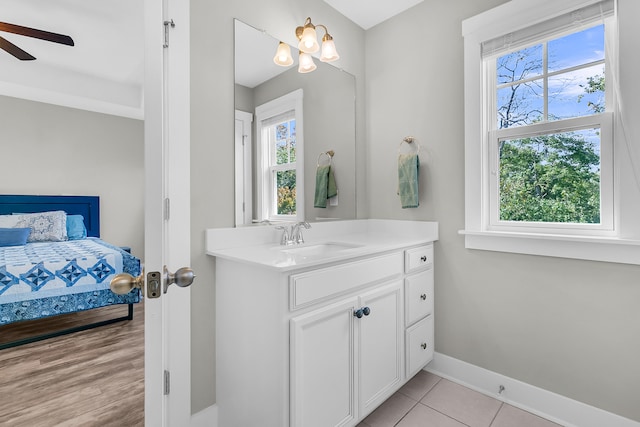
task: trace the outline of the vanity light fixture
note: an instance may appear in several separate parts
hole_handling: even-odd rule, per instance
[[[281,41],[278,46],[276,54],[274,58],[275,64],[282,66],[289,66],[293,64],[293,59],[291,53],[290,46],[287,44]]]
[[[322,49],[320,59],[323,62],[331,62],[339,59],[333,38],[328,32],[326,26],[320,24],[314,25],[311,21],[309,16],[302,26],[297,27],[295,33],[299,41],[298,48],[300,52],[299,59],[299,65],[298,72],[303,73],[311,72],[317,68],[311,55],[321,49],[317,38],[316,27],[321,27],[325,33],[322,39]],[[280,42],[278,46],[274,61],[277,65],[288,66],[293,63],[289,46],[285,42]]]
[[[299,62],[298,73],[306,73],[314,71],[317,67],[313,60],[312,56],[308,53],[303,53],[305,52],[300,51],[299,56]]]

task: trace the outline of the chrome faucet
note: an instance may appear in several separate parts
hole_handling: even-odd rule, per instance
[[[306,230],[307,229],[311,228],[311,226],[308,222],[304,221],[301,221],[292,226],[290,238],[297,244],[301,244],[304,243],[304,238],[302,232],[302,228],[303,226]]]
[[[280,245],[289,245],[293,244],[293,242],[290,237],[289,227],[285,226],[278,226],[274,228],[278,230],[283,230],[283,232],[281,238]]]
[[[312,228],[311,226],[307,221],[302,221],[288,227],[286,226],[278,226],[274,228],[278,229],[283,231],[280,242],[281,245],[289,245],[300,244],[304,243],[304,238],[302,232],[302,226],[306,229]]]

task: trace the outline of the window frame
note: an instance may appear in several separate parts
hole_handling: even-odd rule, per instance
[[[302,221],[304,217],[304,139],[303,112],[303,89],[299,89],[256,107],[257,161],[258,171],[256,179],[257,183],[256,187],[260,190],[256,201],[259,220],[280,221]],[[285,165],[273,165],[273,159],[275,155],[268,145],[270,141],[265,136],[263,122],[286,113],[293,110],[293,117],[296,123],[296,161]],[[293,165],[296,172],[296,215],[277,215],[277,194],[275,194],[276,182],[276,172],[293,169],[289,165]]]
[[[539,227],[526,224],[506,227],[491,221],[491,191],[497,180],[491,178],[497,164],[496,149],[490,150],[491,144],[497,134],[489,135],[488,122],[495,119],[495,113],[490,113],[486,107],[488,98],[494,99],[496,94],[488,93],[486,59],[482,57],[482,43],[523,28],[529,27],[595,3],[600,0],[568,0],[561,2],[553,0],[541,0],[535,3],[524,0],[513,0],[462,22],[464,41],[465,157],[465,229],[459,232],[464,236],[466,249],[475,249],[557,257],[640,264],[640,230],[633,226],[621,227],[619,208],[620,158],[614,154],[622,147],[614,137],[610,145],[612,152],[607,154],[612,173],[604,182],[609,198],[604,202],[610,204],[611,215],[603,227],[563,227],[551,226]],[[585,117],[600,122],[601,130],[614,136],[618,135],[619,121],[614,113],[609,112]],[[611,70],[617,71],[618,51],[607,52],[605,68],[608,77]],[[617,49],[617,23],[612,19],[605,27],[605,37],[614,37],[614,45]],[[553,121],[569,128],[579,126],[584,118]],[[607,90],[606,98],[607,108],[611,112],[613,90]]]

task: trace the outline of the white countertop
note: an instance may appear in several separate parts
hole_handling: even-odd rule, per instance
[[[432,242],[438,239],[438,226],[437,222],[382,220],[354,220],[323,223],[312,223],[312,228],[304,231],[305,243],[287,246],[278,244],[282,233],[273,226],[261,226],[207,230],[206,250],[208,255],[239,262],[252,264],[282,271],[286,271],[337,262]],[[332,250],[323,250],[328,247],[319,245],[330,245]]]

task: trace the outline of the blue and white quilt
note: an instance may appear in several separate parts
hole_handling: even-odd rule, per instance
[[[140,272],[140,260],[121,249],[95,238],[61,242],[34,242],[22,246],[4,247],[0,248],[0,324],[99,307],[112,304],[138,302],[140,297],[138,291],[122,296],[112,293],[109,289],[110,280],[118,273],[125,272],[137,276]]]

